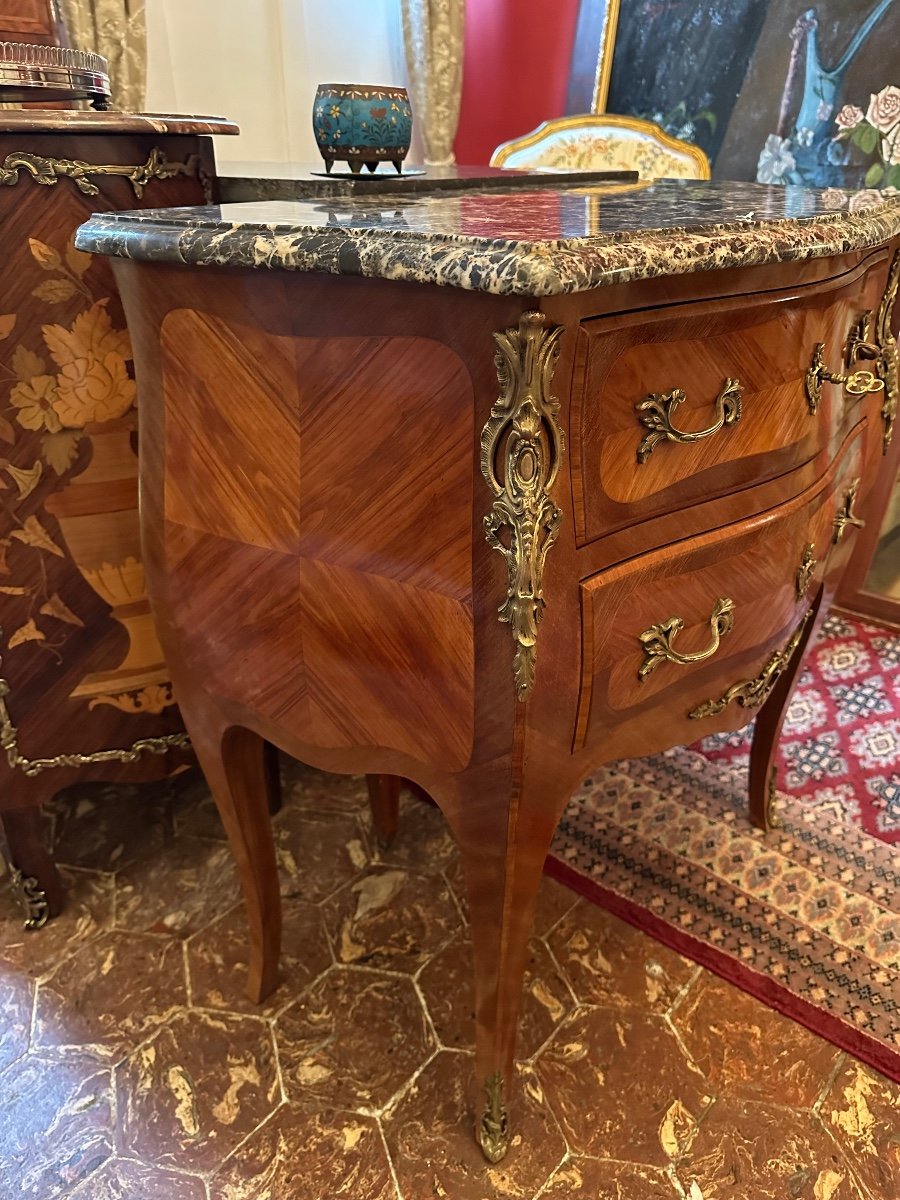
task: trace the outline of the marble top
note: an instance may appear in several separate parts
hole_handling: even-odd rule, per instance
[[[45,133],[66,132],[111,134],[122,133],[191,134],[239,134],[239,126],[219,116],[137,113],[113,111],[96,111],[89,109],[51,109],[31,108],[0,111],[0,133]]]
[[[345,163],[337,163],[328,175],[321,160],[316,163],[242,163],[234,162],[221,164],[218,169],[221,201],[226,202],[244,202],[262,200],[287,200],[344,195],[372,196],[387,193],[422,193],[506,189],[514,184],[517,189],[591,184],[597,182],[619,181],[632,182],[638,179],[638,172],[607,170],[588,171],[544,169],[522,171],[480,166],[457,165],[420,167],[416,164],[404,163],[404,171],[399,175],[391,163],[381,163],[373,174],[366,170],[354,175]]]
[[[536,296],[573,292],[640,278],[830,256],[879,245],[900,234],[900,196],[868,192],[848,200],[840,192],[717,181],[658,181],[653,183],[580,186],[416,196],[336,197],[325,200],[279,201],[94,215],[77,233],[76,244],[82,250],[133,259],[371,276],[439,284],[494,293]]]

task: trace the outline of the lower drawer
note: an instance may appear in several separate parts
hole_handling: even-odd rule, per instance
[[[812,487],[789,502],[752,519],[638,557],[587,580],[582,587],[583,670],[573,749],[589,747],[623,757],[688,742],[713,731],[739,728],[750,720],[773,684],[781,655],[786,659],[836,552],[842,559],[854,536],[859,483],[871,434],[865,421],[854,429],[827,474]],[[612,727],[616,730],[614,743],[607,744]]]

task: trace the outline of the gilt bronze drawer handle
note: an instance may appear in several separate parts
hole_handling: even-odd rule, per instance
[[[640,443],[637,452],[637,461],[642,464],[647,460],[658,443],[665,440],[680,443],[689,443],[699,441],[714,435],[727,426],[734,426],[742,416],[741,387],[739,380],[728,378],[716,399],[716,422],[704,430],[693,432],[677,429],[673,423],[675,412],[687,397],[683,389],[674,389],[668,393],[653,393],[635,406],[640,422],[650,431]]]
[[[824,360],[824,343],[817,343],[814,348],[811,363],[805,374],[805,389],[808,406],[811,413],[816,414],[821,398],[821,388],[823,382],[842,385],[845,391],[851,396],[860,396],[881,391],[885,385],[872,371],[860,370],[850,373],[832,372],[827,369]]]
[[[727,689],[720,698],[706,700],[688,713],[689,719],[696,720],[719,714],[731,703],[735,702],[742,707],[754,709],[760,707],[767,700],[779,678],[788,665],[800,642],[813,611],[810,607],[786,644],[780,649],[772,653],[759,674],[754,678],[738,682]]]
[[[834,521],[833,545],[839,544],[847,527],[851,526],[861,528],[865,527],[865,521],[854,514],[853,509],[861,480],[857,477],[845,492]]]
[[[851,328],[846,347],[846,359],[849,367],[857,358],[874,360],[877,375],[884,385],[884,398],[881,411],[883,426],[883,450],[885,454],[892,439],[894,425],[900,404],[900,355],[892,329],[892,315],[900,284],[900,251],[897,251],[892,262],[883,296],[873,322],[871,310],[863,313]]]
[[[653,625],[638,635],[644,650],[645,658],[638,673],[642,681],[664,660],[683,665],[699,662],[714,656],[719,647],[721,638],[731,632],[734,624],[734,602],[728,598],[721,598],[716,601],[710,620],[712,642],[706,649],[695,653],[683,654],[674,649],[673,642],[685,623],[681,617],[674,616],[662,623]]]
[[[814,555],[814,543],[806,543],[801,561],[796,574],[796,594],[798,600],[802,600],[806,593],[818,562]]]

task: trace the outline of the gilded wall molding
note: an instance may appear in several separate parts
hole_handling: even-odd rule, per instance
[[[537,633],[545,605],[542,585],[546,555],[558,536],[563,513],[548,494],[557,477],[564,440],[558,420],[559,400],[551,393],[552,379],[559,353],[561,327],[544,328],[545,315],[534,311],[521,316],[517,327],[493,334],[497,345],[495,360],[500,392],[481,435],[481,469],[495,500],[484,522],[486,541],[506,559],[508,577],[506,598],[499,608],[499,621],[510,624],[516,645],[514,675],[518,701],[527,701],[534,683]]]

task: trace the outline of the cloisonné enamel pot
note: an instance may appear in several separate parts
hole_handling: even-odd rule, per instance
[[[364,164],[373,173],[380,161],[391,161],[399,174],[410,145],[412,126],[412,114],[407,91],[401,87],[352,84],[320,84],[317,89],[313,111],[313,127],[318,147],[329,174],[335,161],[347,161],[353,174],[358,174]]]

